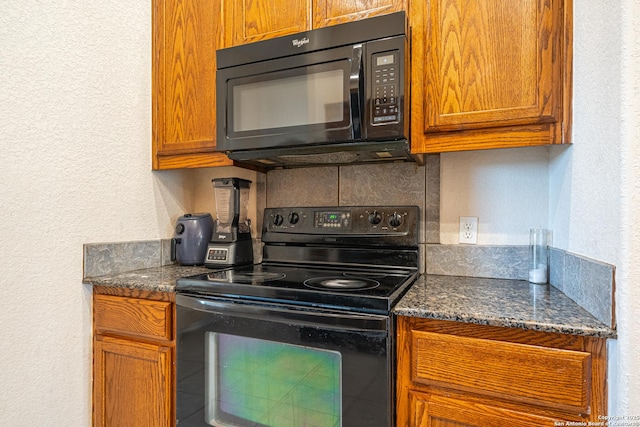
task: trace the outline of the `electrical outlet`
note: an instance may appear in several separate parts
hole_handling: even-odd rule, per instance
[[[478,222],[478,217],[460,217],[460,226],[459,243],[470,244],[477,244]]]

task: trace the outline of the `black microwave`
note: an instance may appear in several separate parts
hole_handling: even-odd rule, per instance
[[[299,166],[328,163],[337,164],[398,160],[412,160],[408,140],[409,77],[407,23],[404,11],[230,48],[217,50],[217,150],[225,152],[231,159],[264,167]]]

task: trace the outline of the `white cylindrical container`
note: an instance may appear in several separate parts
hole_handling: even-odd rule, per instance
[[[549,261],[548,240],[549,230],[545,229],[531,229],[530,232],[529,259],[529,282],[534,283],[548,283],[548,267]]]

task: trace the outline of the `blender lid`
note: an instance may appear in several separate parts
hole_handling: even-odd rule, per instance
[[[232,186],[238,188],[249,188],[252,181],[240,178],[234,177],[228,178],[217,178],[211,179],[215,187],[227,187]]]

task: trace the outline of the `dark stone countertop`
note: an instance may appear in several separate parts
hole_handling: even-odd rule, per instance
[[[98,286],[106,286],[139,290],[143,290],[167,292],[174,292],[177,279],[204,273],[211,271],[211,269],[200,266],[192,266],[166,265],[168,266],[156,267],[131,271],[109,275],[90,277],[85,277],[82,283]]]
[[[601,322],[556,288],[550,285],[532,284],[526,281],[516,280],[449,276],[425,275],[420,278],[396,305],[393,311],[397,315],[427,318],[496,326],[508,327],[576,335],[615,338],[616,332]]]
[[[616,332],[602,323],[556,288],[549,285],[536,285],[520,280],[495,279],[449,276],[423,275],[402,298],[392,311],[397,315],[456,321],[466,323],[481,324],[577,335],[616,338]],[[211,271],[207,267],[169,266],[150,268],[103,276],[83,278],[83,283],[94,285],[152,291],[175,292],[176,279]]]

